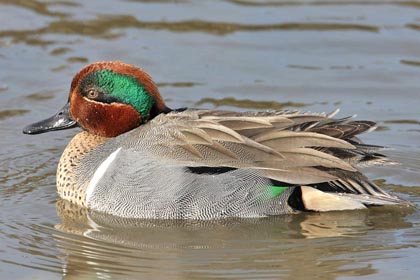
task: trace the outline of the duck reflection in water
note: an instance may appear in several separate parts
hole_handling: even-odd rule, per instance
[[[57,211],[62,223],[55,226],[59,232],[55,236],[57,246],[61,249],[65,263],[63,273],[66,279],[82,277],[97,277],[98,273],[104,277],[137,277],[143,273],[151,278],[180,279],[217,275],[216,269],[222,269],[229,264],[229,269],[246,269],[250,267],[257,269],[261,263],[261,276],[269,272],[266,268],[267,262],[273,262],[277,274],[303,276],[313,273],[318,274],[334,268],[337,272],[341,266],[354,264],[358,261],[344,256],[347,252],[357,250],[386,250],[384,243],[394,245],[396,238],[389,229],[399,229],[412,227],[411,223],[405,221],[405,216],[413,212],[413,208],[399,207],[393,211],[381,207],[352,211],[317,213],[306,213],[259,218],[243,219],[226,219],[206,221],[198,220],[177,220],[125,219],[89,210],[61,199],[57,203]],[[339,275],[371,274],[376,271],[369,266],[357,264],[359,268],[343,272]],[[372,229],[385,229],[378,238]],[[344,236],[346,243],[340,242]]]

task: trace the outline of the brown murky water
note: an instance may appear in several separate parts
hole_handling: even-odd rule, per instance
[[[313,111],[331,111],[340,106],[342,116],[358,113],[359,118],[378,120],[380,129],[362,137],[367,141],[392,148],[385,152],[402,165],[365,170],[378,183],[420,206],[420,3],[412,1],[265,1],[249,0],[195,1],[191,0],[61,1],[0,1],[0,279],[160,278],[170,279],[226,278],[243,279],[418,279],[420,258],[420,214],[418,210],[396,207],[337,213],[313,213],[263,219],[229,220],[214,222],[179,222],[119,220],[75,208],[57,199],[55,187],[55,169],[62,151],[75,131],[64,131],[31,137],[20,134],[23,126],[53,113],[64,104],[72,76],[87,63],[99,60],[122,60],[142,67],[149,71],[159,84],[162,93],[171,107],[187,106],[232,109],[296,108]]]

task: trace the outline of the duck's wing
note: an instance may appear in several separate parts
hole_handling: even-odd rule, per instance
[[[285,133],[284,130],[299,132],[313,132],[306,137],[311,140],[309,144],[314,144],[314,132],[319,136],[320,134],[340,139],[355,146],[350,149],[325,145],[311,145],[313,149],[322,151],[325,153],[331,154],[347,162],[356,167],[363,167],[375,165],[393,165],[398,163],[390,160],[384,155],[377,152],[385,148],[382,146],[365,144],[355,136],[363,133],[375,130],[377,126],[375,122],[362,120],[358,121],[351,121],[356,116],[351,116],[339,119],[331,118],[340,111],[336,110],[330,113],[321,113],[301,112],[294,110],[286,110],[272,111],[246,112],[214,111],[200,111],[200,117],[208,117],[222,116],[236,117],[240,124],[241,117],[271,117],[276,116],[285,118],[289,121],[293,122],[293,125],[285,125],[280,135]],[[251,129],[242,129],[240,133],[255,140],[263,138],[269,134],[275,133],[280,128],[278,123],[274,123],[274,129],[263,127]],[[283,138],[284,141],[276,141],[275,145],[285,148],[291,144],[298,146],[299,144],[304,145],[306,143],[298,143],[294,141],[305,139],[305,133],[293,134],[292,138]]]
[[[283,111],[247,112],[241,113],[225,111],[193,110],[160,115],[134,132],[138,134],[134,138],[139,139],[137,148],[153,156],[162,162],[189,167],[231,168],[252,170],[267,178],[287,184],[294,185],[308,185],[339,180],[343,177],[339,171],[358,174],[357,165],[348,158],[339,157],[346,152],[350,154],[355,153],[360,156],[361,150],[357,147],[358,143],[349,141],[356,135],[373,127],[373,123],[354,122],[345,124],[349,119],[332,120],[328,114],[301,113],[294,111]]]

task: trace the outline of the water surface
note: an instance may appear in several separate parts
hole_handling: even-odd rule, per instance
[[[0,279],[159,278],[164,279],[232,278],[237,279],[373,279],[418,279],[420,258],[420,215],[417,209],[391,207],[339,213],[312,213],[260,219],[237,219],[211,222],[122,220],[79,209],[58,199],[55,188],[55,169],[62,151],[76,131],[63,131],[35,136],[25,136],[20,131],[25,125],[55,113],[66,101],[71,78],[85,64],[100,60],[121,60],[143,67],[153,76],[169,106],[174,108],[183,106],[240,110],[289,108],[307,111],[331,111],[341,107],[340,116],[358,114],[358,119],[378,120],[379,130],[363,136],[364,141],[390,147],[385,153],[402,165],[367,169],[367,174],[385,189],[399,194],[416,205],[420,206],[420,3],[412,1],[270,1],[244,0],[206,1],[137,0],[77,1],[16,1],[0,0]]]

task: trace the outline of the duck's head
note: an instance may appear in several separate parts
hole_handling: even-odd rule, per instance
[[[54,116],[44,120],[27,126],[22,131],[26,134],[37,134],[55,130],[71,128],[78,125],[93,134],[106,137],[114,137],[139,126],[161,113],[165,113],[171,110],[165,104],[157,88],[150,75],[138,67],[120,62],[111,61],[93,63],[85,67],[76,74],[72,81],[67,104]]]

